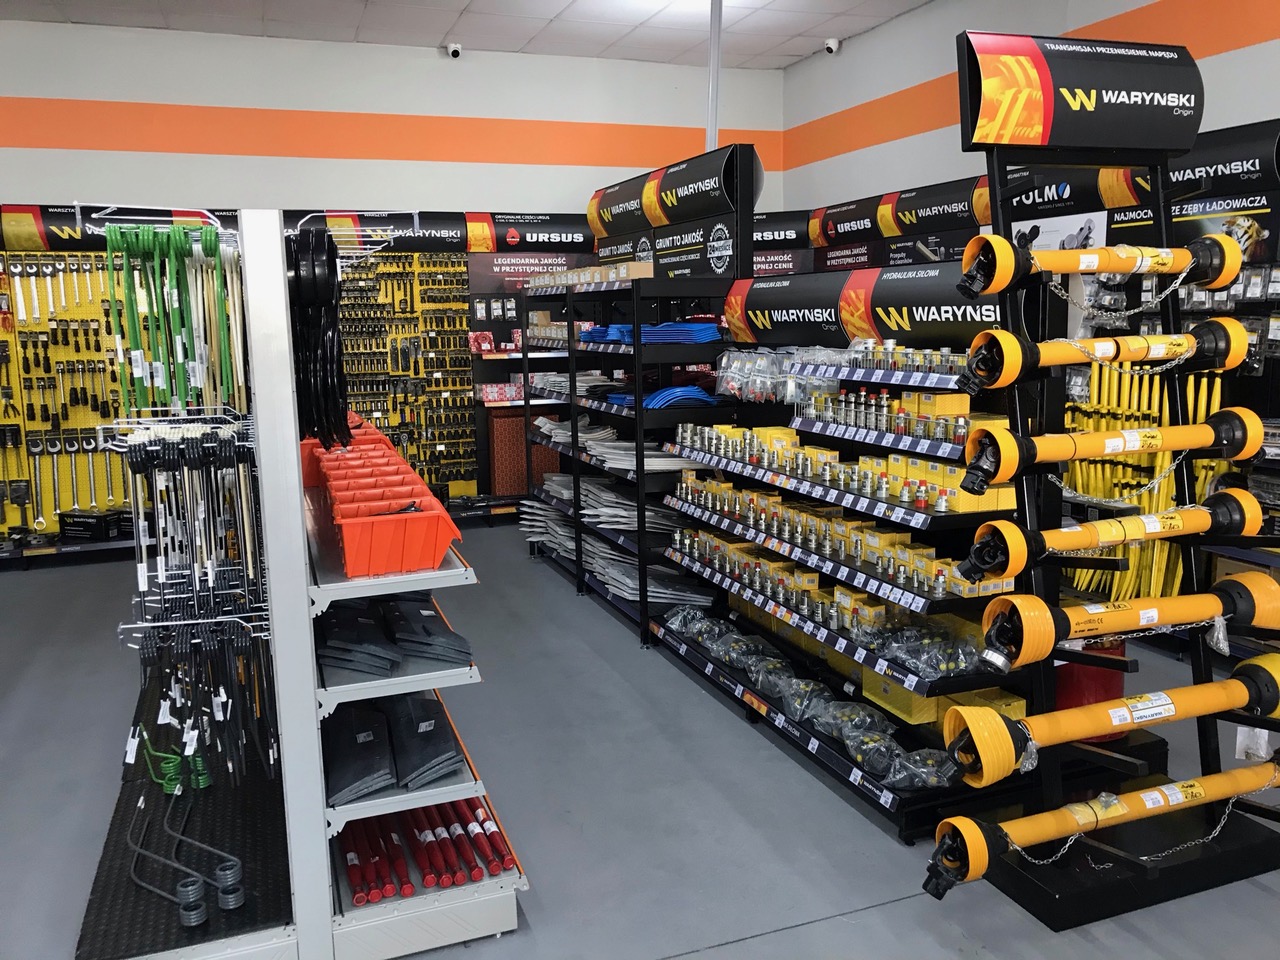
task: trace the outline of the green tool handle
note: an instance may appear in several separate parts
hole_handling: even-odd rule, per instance
[[[190,348],[190,308],[187,290],[185,262],[191,251],[190,236],[185,228],[174,226],[170,230],[168,267],[169,271],[169,288],[174,298],[170,318],[173,337],[175,384],[176,393],[183,407],[187,406],[190,395],[186,361],[194,358]]]
[[[218,239],[217,229],[212,226],[204,226],[201,232],[202,252],[215,260],[216,289],[216,304],[220,355],[219,362],[221,370],[222,392],[221,398],[224,404],[230,399],[232,388],[232,366],[230,352],[230,340],[229,319],[227,309],[222,254]]]

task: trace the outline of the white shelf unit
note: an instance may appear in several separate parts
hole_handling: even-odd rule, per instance
[[[340,544],[319,494],[302,488],[281,211],[244,210],[240,215],[253,395],[256,409],[271,413],[258,418],[256,436],[276,678],[294,923],[284,938],[277,937],[242,955],[230,940],[207,944],[199,956],[244,956],[264,960],[382,960],[509,931],[516,927],[516,891],[529,888],[521,868],[446,890],[419,888],[414,896],[351,909],[344,871],[334,869],[331,838],[347,820],[484,795],[484,787],[468,755],[465,768],[416,792],[393,788],[336,808],[326,805],[320,723],[338,703],[480,682],[477,667],[410,658],[391,677],[377,680],[328,667],[322,682],[315,656],[312,620],[336,600],[378,596],[476,583],[476,573],[452,547],[438,570],[349,579],[342,568]]]

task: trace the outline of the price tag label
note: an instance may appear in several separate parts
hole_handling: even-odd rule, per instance
[[[894,522],[899,522],[907,515],[903,507],[895,507],[891,515],[891,520]]]
[[[936,373],[929,373],[925,379],[925,385],[931,387],[936,385],[939,381],[939,375]]]
[[[808,751],[815,754],[819,744],[819,742],[817,739],[811,737],[808,743],[807,747]]]
[[[888,599],[893,603],[899,603],[902,597],[903,593],[902,589],[899,587],[894,587],[888,595]]]
[[[773,718],[774,725],[779,729],[783,727],[785,719],[784,715],[780,713],[776,713]]]
[[[741,698],[743,693],[744,688],[741,684],[737,684],[735,688],[734,694],[736,698]]]
[[[859,663],[863,663],[867,655],[865,648],[859,647],[854,654],[855,661]]]
[[[824,574],[830,574],[834,566],[833,561],[827,560],[822,563],[821,569]],[[815,563],[816,561],[818,558],[815,558]]]
[[[838,652],[843,653],[847,645],[847,640],[842,637],[835,642],[834,649]]]
[[[687,650],[687,646],[685,643],[681,643],[679,647],[679,653],[682,657],[686,654]]]
[[[902,382],[904,378],[904,374],[903,371],[894,371],[891,378],[890,382],[894,384],[898,384]]]
[[[855,575],[853,585],[856,588],[861,588],[867,581],[867,574],[860,572]]]
[[[854,509],[860,512],[867,512],[869,502],[867,498],[863,497],[859,497],[856,502]]]
[[[846,493],[842,498],[841,502],[842,506],[847,507],[851,506],[854,500],[854,496],[850,493]]]
[[[914,691],[919,679],[915,674],[908,674],[903,684],[904,687],[909,691]]]
[[[862,773],[858,768],[854,767],[851,770],[848,776],[848,781],[856,785],[860,785],[862,781]]]
[[[924,526],[927,518],[925,514],[913,512],[909,520],[909,525],[914,528],[918,529]]]
[[[882,501],[878,501],[875,505],[872,512],[878,517],[883,517],[889,510],[889,505]]]
[[[876,663],[873,668],[876,673],[882,675],[886,673],[889,664],[882,658],[878,658]]]
[[[713,671],[713,664],[710,662],[708,662],[705,667],[704,671],[705,675],[710,676]]]
[[[872,372],[871,381],[874,382],[883,382],[887,372],[883,370],[876,370]]]
[[[912,600],[910,605],[912,610],[919,613],[923,608],[925,604],[925,598],[921,596],[915,596]]]
[[[892,804],[892,794],[887,789],[882,791],[879,800],[880,804],[888,809]]]
[[[803,627],[803,631],[811,636],[815,634],[817,629],[816,625],[812,621],[806,620]]]

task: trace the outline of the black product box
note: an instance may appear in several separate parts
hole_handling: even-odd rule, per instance
[[[59,514],[62,541],[100,542],[121,538],[120,516],[115,512],[70,511]]]

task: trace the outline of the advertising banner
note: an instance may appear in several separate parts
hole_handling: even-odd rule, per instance
[[[816,248],[832,246],[843,246],[880,239],[881,235],[876,222],[880,196],[843,203],[835,206],[815,209],[809,215],[808,230],[810,243]]]
[[[808,273],[813,271],[814,257],[815,251],[807,249],[791,250],[764,250],[756,249],[753,254],[753,275],[759,277],[798,273]]]
[[[967,178],[900,192],[885,194],[877,203],[876,218],[881,235],[886,238],[907,235],[929,234],[966,229],[973,235],[979,226],[990,223],[990,203],[986,176],[977,178]]]
[[[885,241],[877,239],[836,247],[819,248],[814,251],[814,270],[820,272],[841,272],[873,266],[883,266],[886,262],[886,248]]]
[[[1203,112],[1203,85],[1198,67],[1185,47],[1083,39],[1025,36],[970,31],[957,37],[960,89],[962,150],[982,150],[994,145],[1160,156],[1179,155],[1193,147]]]
[[[636,233],[597,239],[597,256],[601,264],[624,262],[651,262],[653,258],[653,230],[644,230]]]
[[[285,210],[283,214],[285,233],[289,234],[303,228],[323,227],[330,231],[340,252],[380,250],[402,252],[466,252],[466,222],[463,214],[446,212],[403,211]]]
[[[238,228],[238,212],[233,210],[211,211],[124,207],[49,206],[6,204],[0,207],[0,224],[4,248],[11,251],[93,251],[106,249],[105,230],[109,224],[129,225],[146,224],[162,229],[174,225],[197,227],[211,224],[223,232],[235,232]]]
[[[755,213],[753,219],[753,234],[754,250],[801,250],[809,248],[808,227],[809,211],[801,210]]]
[[[1172,199],[1179,200],[1195,197],[1223,197],[1280,190],[1280,119],[1200,133],[1191,152],[1169,163],[1169,178],[1172,185],[1170,192]]]
[[[737,281],[726,299],[725,316],[736,341],[769,345],[820,345],[843,347],[857,339],[892,340],[905,345],[967,347],[976,333],[999,322],[999,309],[994,297],[984,296],[975,301],[965,301],[955,289],[961,275],[960,264],[952,262],[920,267],[863,269],[844,273],[829,273]]]
[[[565,213],[466,213],[468,251],[475,253],[524,250],[539,251],[591,252],[594,248],[594,240],[584,215]]]
[[[591,266],[597,261],[591,254],[569,253],[531,252],[505,253],[474,253],[468,256],[468,280],[471,294],[490,294],[514,290],[519,285],[513,282],[535,275]]]
[[[669,279],[697,277],[733,277],[734,254],[738,240],[733,231],[734,221],[731,216],[726,216],[654,229],[654,248],[655,276]]]

